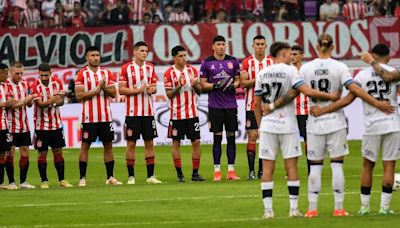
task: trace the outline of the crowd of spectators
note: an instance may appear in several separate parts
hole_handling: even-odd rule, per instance
[[[182,24],[204,22],[213,23],[259,21],[294,21],[319,20],[326,21],[331,20],[360,19],[372,16],[400,16],[400,0],[0,0],[0,25],[6,28],[54,28],[111,25],[118,25],[137,24],[141,25],[156,24]]]

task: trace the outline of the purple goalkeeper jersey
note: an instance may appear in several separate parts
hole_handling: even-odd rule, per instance
[[[215,83],[221,80],[228,78],[232,78],[232,84],[234,81],[236,76],[240,76],[240,67],[239,63],[237,59],[226,54],[224,60],[218,60],[213,56],[211,56],[202,61],[200,71],[200,78],[207,78],[209,83]],[[224,85],[222,88],[216,89],[209,91],[208,103],[208,107],[215,108],[237,108],[237,106],[235,94],[235,90],[231,89],[224,89]]]

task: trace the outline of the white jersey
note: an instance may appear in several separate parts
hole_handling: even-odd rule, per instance
[[[389,102],[393,106],[398,107],[397,94],[397,89],[399,85],[400,87],[400,82],[392,82],[392,83],[383,81],[381,77],[376,74],[372,67],[368,67],[357,74],[354,79],[360,86],[372,96],[378,100],[384,100]],[[365,135],[380,135],[400,131],[400,116],[397,109],[395,113],[390,114],[386,114],[365,102],[363,102],[364,119],[365,131]],[[383,68],[389,71],[394,71],[395,69],[384,64],[380,64],[382,68]]]
[[[298,71],[295,67],[282,63],[277,64],[266,67],[257,74],[255,86],[255,96],[262,96],[262,103],[269,103],[273,102],[283,95],[284,95],[292,88],[296,88],[305,82],[298,76]],[[260,131],[278,134],[283,134],[298,133],[298,127],[295,112],[295,102],[293,101],[280,108],[278,108],[268,115],[262,117],[260,125]]]
[[[339,61],[330,58],[328,59],[321,59],[317,58],[303,65],[300,69],[300,75],[306,83],[314,89],[328,93],[332,93],[354,82],[347,66]],[[348,127],[345,118],[344,112],[342,109],[335,112],[330,113],[317,117],[310,115],[307,122],[307,132],[317,135],[322,135],[334,132]],[[326,107],[332,103],[332,101],[324,101],[312,99],[309,99],[310,106]]]

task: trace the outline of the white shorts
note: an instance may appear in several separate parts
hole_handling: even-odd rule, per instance
[[[277,134],[265,132],[260,132],[259,139],[259,158],[267,160],[276,160],[279,149],[281,149],[283,159],[287,159],[302,156],[302,151],[298,133],[288,134]]]
[[[330,158],[334,158],[343,156],[349,154],[347,142],[347,133],[346,129],[342,129],[328,134],[318,135],[307,133],[307,158],[312,161],[324,160],[327,151],[329,151]]]
[[[382,148],[382,161],[394,161],[400,159],[400,132],[393,132],[388,134],[380,135],[364,135],[362,141],[362,156],[367,159],[373,162],[376,162],[379,154],[380,149]]]

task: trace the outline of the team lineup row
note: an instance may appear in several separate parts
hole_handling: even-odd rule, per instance
[[[364,165],[361,190],[362,206],[359,213],[369,213],[369,198],[372,182],[372,171],[379,151],[382,144],[385,170],[380,213],[394,213],[389,209],[393,180],[395,162],[398,158],[400,124],[396,97],[397,85],[394,81],[399,80],[398,72],[385,65],[389,59],[389,49],[384,45],[378,45],[372,50],[373,58],[369,53],[363,54],[363,60],[372,65],[353,80],[346,65],[332,59],[333,41],[329,35],[323,34],[318,39],[319,58],[302,65],[302,48],[282,42],[274,42],[270,48],[271,57],[265,55],[266,45],[265,38],[260,35],[253,38],[254,54],[243,61],[242,68],[236,58],[226,55],[225,37],[216,36],[212,42],[213,55],[202,62],[200,71],[186,63],[186,50],[181,46],[174,47],[171,51],[175,63],[164,73],[164,83],[170,107],[170,123],[167,134],[172,140],[172,153],[178,182],[185,182],[179,149],[181,140],[186,137],[192,141],[192,181],[205,181],[199,172],[201,158],[197,97],[202,92],[209,94],[209,127],[213,135],[214,181],[220,181],[222,177],[220,167],[222,132],[226,130],[228,166],[227,180],[239,180],[234,168],[236,153],[235,132],[238,128],[235,89],[240,86],[246,89],[246,128],[248,132],[247,152],[249,168],[248,179],[256,179],[255,168],[256,141],[259,137],[259,165],[258,176],[262,181],[261,185],[266,218],[273,218],[272,199],[274,162],[280,147],[284,159],[288,180],[290,207],[289,216],[294,217],[303,216],[298,209],[298,195],[300,184],[297,172],[297,158],[302,154],[298,134],[304,136],[309,167],[309,207],[305,217],[317,217],[318,194],[321,188],[321,170],[326,151],[330,153],[335,203],[334,216],[349,215],[343,207],[344,191],[343,158],[348,152],[346,140],[346,124],[342,108],[353,101],[357,95],[365,101],[364,110],[367,129],[363,141]],[[39,66],[39,78],[31,87],[32,95],[28,94],[28,85],[22,78],[24,66],[20,63],[13,63],[10,68],[11,76],[8,80],[8,66],[0,64],[1,95],[0,100],[1,113],[0,154],[0,187],[6,189],[17,189],[14,179],[14,158],[15,146],[20,148],[20,188],[35,188],[26,181],[29,164],[29,146],[31,142],[26,112],[26,108],[34,104],[35,148],[39,151],[38,164],[42,188],[49,188],[46,172],[48,146],[52,148],[60,187],[72,187],[64,178],[64,161],[61,148],[65,147],[59,108],[64,102],[63,86],[60,80],[51,76],[50,66],[44,63]],[[145,42],[137,42],[134,47],[134,60],[122,66],[119,80],[119,93],[126,96],[126,162],[128,173],[128,184],[135,184],[135,153],[136,141],[142,137],[144,141],[148,183],[162,183],[154,175],[155,156],[153,138],[157,137],[152,97],[156,92],[157,78],[152,64],[146,61],[149,50]],[[117,185],[123,184],[113,177],[114,163],[112,144],[114,137],[109,97],[115,97],[116,89],[111,72],[100,66],[100,51],[96,46],[86,49],[87,66],[79,71],[75,80],[75,93],[78,100],[82,102],[82,141],[79,162],[80,175],[79,186],[86,186],[86,170],[90,145],[98,138],[103,144],[107,177],[106,184]],[[343,85],[350,90],[350,94],[339,100]],[[6,171],[10,184],[3,184]],[[312,115],[306,120],[310,110]]]

